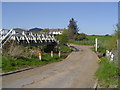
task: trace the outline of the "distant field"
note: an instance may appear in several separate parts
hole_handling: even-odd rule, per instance
[[[109,36],[99,35],[89,35],[87,36],[88,40],[78,41],[69,41],[70,44],[85,45],[94,45],[95,43],[95,38],[98,38],[98,44],[100,44],[104,42],[108,41],[113,38],[111,37],[113,36]]]

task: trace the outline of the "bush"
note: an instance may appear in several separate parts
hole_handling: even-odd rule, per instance
[[[86,37],[87,35],[83,33],[79,33],[81,34],[77,34],[74,36],[74,40],[79,41],[86,39],[88,39]]]
[[[105,53],[106,53],[106,49],[102,47],[99,47],[98,50],[98,52]]]
[[[104,35],[107,36],[109,36],[109,34]]]
[[[64,29],[64,32],[63,30],[62,35],[57,35],[56,37],[60,42],[60,44],[67,44],[68,42],[68,37],[66,31],[66,29]]]

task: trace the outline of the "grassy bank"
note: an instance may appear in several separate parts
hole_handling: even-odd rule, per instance
[[[72,50],[72,49],[65,45],[60,45],[58,50],[58,45],[57,48],[54,48],[52,49],[54,53],[53,56],[55,57],[51,57],[51,56],[50,52],[44,52],[44,48],[45,50],[46,48],[47,47],[43,48],[41,46],[37,47],[33,46],[29,47],[25,47],[20,45],[16,45],[16,43],[11,43],[13,44],[11,48],[10,46],[10,50],[8,50],[4,48],[3,47],[4,52],[2,56],[2,60],[1,59],[0,63],[2,62],[2,68],[3,72],[5,72],[17,70],[24,68],[36,66],[39,66],[54,62],[57,62],[67,57]],[[42,60],[40,61],[37,54],[39,53],[37,52],[42,52]],[[58,56],[58,51],[61,51],[61,57]],[[48,49],[47,51],[49,51]]]
[[[71,52],[73,50],[67,46],[63,45],[61,45],[59,50],[64,53]]]
[[[41,62],[37,56],[36,58],[34,57],[30,59],[31,58],[22,58],[24,57],[19,58],[21,57],[17,58],[9,56],[3,56],[2,59],[2,68],[3,72],[6,72],[15,70],[19,70],[19,69],[28,67],[39,66],[54,62],[57,62],[65,58],[67,56],[62,56],[59,58],[57,54],[54,54],[54,55],[53,59],[50,54],[51,53],[45,53],[42,55],[42,59]]]
[[[102,47],[99,47],[97,50],[97,52],[102,53],[106,53],[106,49]],[[91,47],[91,50],[95,52],[95,47]]]
[[[103,87],[107,88],[112,86],[110,85],[114,85],[111,87],[116,87],[114,86],[118,85],[118,69],[115,63],[114,62],[110,62],[107,58],[103,57],[100,59],[99,60],[99,67],[97,71],[96,70],[96,75],[95,73],[97,80],[98,78],[98,82],[101,88],[102,87],[105,88]]]

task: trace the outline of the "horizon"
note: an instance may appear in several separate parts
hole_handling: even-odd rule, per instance
[[[84,33],[92,35],[94,34],[97,35],[113,34],[115,29],[114,28],[113,26],[117,24],[118,16],[117,8],[118,10],[117,2],[98,2],[100,3],[94,2],[84,2],[86,3],[80,2],[77,3],[73,2],[58,2],[60,3],[54,2],[37,2],[39,3],[31,2],[3,2],[2,5],[2,14],[3,18],[2,22],[3,22],[2,28],[8,29],[15,28],[19,28],[28,29],[35,28],[35,27],[44,29],[47,28],[53,29],[64,28],[62,29],[66,28],[66,30],[70,19],[73,18],[77,21],[77,24],[79,28],[81,33]],[[69,11],[71,10],[72,12]],[[55,16],[54,14],[55,11]]]
[[[47,29],[51,29],[49,30],[54,29],[65,29],[67,28],[44,28],[34,27],[29,29],[25,28],[21,28],[17,27],[19,28],[11,28],[14,29],[22,29],[26,31],[29,31],[31,29],[37,28],[40,29],[44,29],[42,30]],[[95,36],[99,35],[103,36],[102,35],[104,36],[105,35],[110,35],[110,36],[114,34],[87,34],[83,32],[77,32],[80,33],[78,34],[83,33],[87,35],[97,35]],[[1,29],[9,30],[11,29],[7,29],[3,28]],[[68,30],[69,29],[67,29],[67,30]]]

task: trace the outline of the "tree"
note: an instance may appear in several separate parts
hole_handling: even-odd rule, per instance
[[[78,33],[78,27],[75,20],[74,19],[73,17],[69,22],[67,34],[68,34],[68,38],[71,39],[73,39],[73,36]]]
[[[66,32],[68,31],[65,29],[64,30],[62,33],[62,35],[58,35],[57,37],[60,42],[60,44],[66,44],[68,41],[68,37]]]

